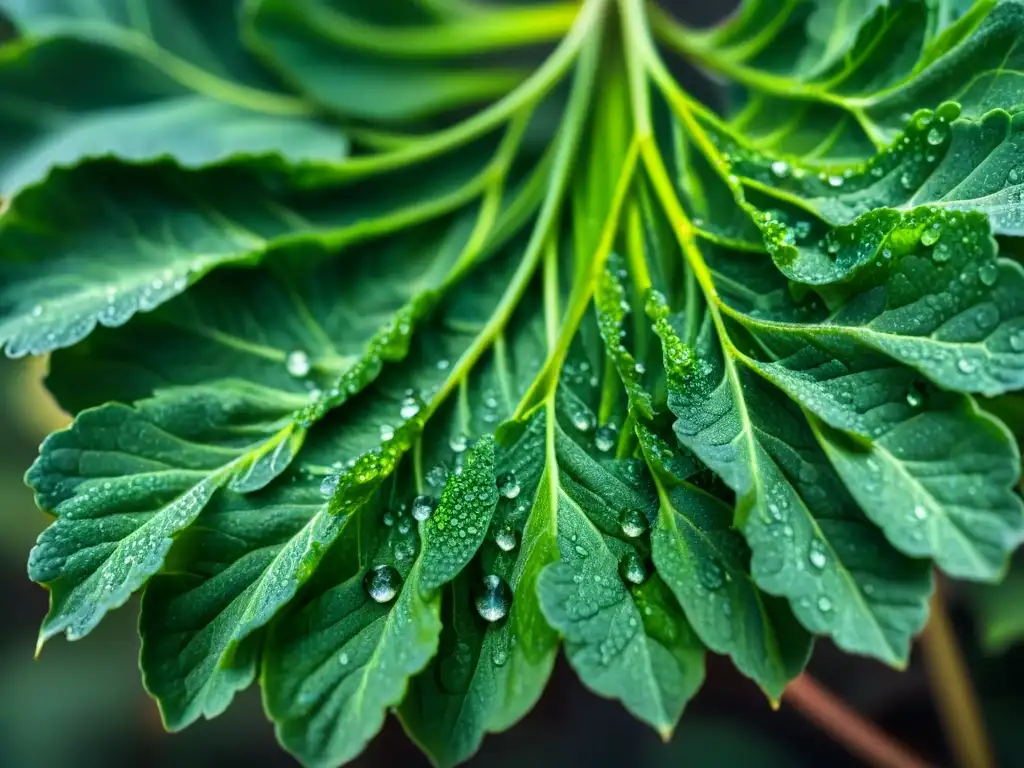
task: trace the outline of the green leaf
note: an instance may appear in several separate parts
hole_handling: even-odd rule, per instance
[[[979,412],[971,398],[938,390],[913,370],[879,354],[855,336],[818,333],[810,323],[800,326],[753,321],[750,314],[736,316],[771,355],[770,362],[734,352],[737,357],[826,423],[811,420],[819,442],[859,504],[898,549],[914,557],[932,557],[949,574],[963,578],[990,580],[999,577],[1007,558],[1024,538],[1024,516],[1019,498],[1012,491],[1019,478],[1020,463],[1015,442],[1000,423]],[[776,299],[774,311],[798,317],[799,307]],[[767,274],[759,289],[767,293],[772,281]],[[729,299],[739,295],[725,287],[722,294]],[[740,301],[749,301],[749,291]]]
[[[637,463],[599,457],[601,449],[583,447],[576,436],[587,423],[580,415],[590,410],[577,392],[588,392],[586,384],[577,389],[563,388],[554,440],[558,482],[557,509],[557,542],[561,560],[542,571],[538,585],[541,606],[547,619],[565,638],[567,656],[585,685],[601,695],[621,700],[628,710],[668,737],[704,677],[703,647],[659,576],[649,573],[631,539],[646,532],[657,511],[657,498]]]
[[[660,574],[677,598],[695,632],[711,650],[730,655],[740,670],[757,682],[774,701],[779,699],[786,685],[802,671],[811,653],[811,637],[796,620],[784,601],[763,593],[753,581],[750,572],[750,553],[742,537],[732,529],[732,510],[718,499],[683,480],[669,471],[662,471],[659,491],[661,505],[651,538],[653,560]],[[651,455],[670,455],[673,449],[643,426],[638,426],[640,441],[652,465]]]
[[[378,602],[369,596],[364,581],[372,575],[369,567],[350,556],[333,567],[351,569],[358,564],[355,575],[325,590],[316,591],[299,608],[275,624],[270,636],[263,669],[265,703],[283,744],[308,766],[332,766],[353,759],[382,725],[387,710],[401,701],[410,676],[420,670],[435,652],[441,627],[438,598],[421,590],[419,562],[404,570],[394,569],[401,583],[386,602]],[[378,567],[393,568],[391,541],[385,541],[373,559]]]
[[[423,525],[424,552],[421,581],[424,589],[433,590],[450,581],[467,565],[482,543],[488,529],[498,501],[498,492],[494,467],[494,444],[491,436],[485,435],[468,455],[459,472],[445,485],[438,507]]]
[[[1024,538],[1017,392],[1024,387],[1024,182],[1020,40],[1024,0],[749,0],[717,26],[693,31],[645,0],[482,5],[468,0],[227,0],[212,9],[199,0],[0,0],[7,35],[0,50],[0,344],[9,356],[53,353],[47,385],[74,422],[45,440],[28,478],[41,508],[55,515],[30,557],[29,574],[52,592],[40,642],[59,632],[77,639],[140,590],[141,675],[169,730],[221,714],[257,678],[280,743],[305,765],[354,761],[392,712],[435,765],[456,765],[524,717],[544,693],[561,643],[581,682],[668,737],[703,680],[706,649],[726,657],[776,703],[807,662],[815,637],[902,668],[926,619],[934,569],[974,582],[998,582]],[[1010,643],[1014,623],[994,590],[981,605],[995,643]],[[692,94],[673,76],[675,52],[697,65]]]
[[[291,191],[274,195],[272,184],[245,173],[226,171],[185,178],[170,170],[144,172],[99,166],[56,176],[48,186],[26,192],[15,200],[0,231],[0,278],[0,342],[10,357],[39,354],[78,343],[98,325],[118,328],[136,313],[149,311],[177,295],[217,267],[255,264],[271,253],[305,247],[315,250],[334,250],[394,231],[402,238],[431,237],[411,230],[414,225],[432,220],[468,204],[481,193],[490,170],[506,167],[508,149],[496,151],[489,145],[468,153],[440,179],[423,168],[411,178],[398,173],[365,185],[358,201],[345,189],[329,193]],[[510,131],[510,145],[514,150],[519,132]],[[527,206],[532,190],[520,189]],[[401,184],[401,193],[394,193],[393,184]]]
[[[560,495],[558,546],[563,559],[543,572],[538,585],[542,605],[547,620],[565,636],[568,658],[585,684],[599,694],[620,699],[630,712],[651,725],[667,738],[682,713],[683,708],[703,680],[703,648],[657,575],[638,586],[626,586],[619,575],[620,561],[630,550],[629,546],[603,533],[589,520],[581,507],[565,492]],[[615,482],[607,478],[595,477],[590,482]],[[589,494],[600,494],[599,488],[587,487]]]
[[[440,765],[450,765],[465,761],[477,750],[486,734],[507,729],[529,711],[539,698],[554,666],[557,638],[545,622],[534,590],[541,569],[558,558],[552,527],[555,513],[543,461],[545,420],[536,416],[526,424],[512,424],[504,431],[501,472],[515,478],[514,497],[503,496],[490,535],[475,559],[477,568],[461,573],[444,593],[443,615],[452,617],[442,633],[438,655],[423,673],[415,678],[398,713],[409,735]],[[512,599],[507,619],[490,622],[481,617],[475,599],[486,590],[480,574],[495,574],[508,585]]]
[[[41,539],[32,556],[32,577],[51,586],[53,601],[42,639],[65,630],[73,638],[86,634],[109,608],[117,607],[159,567],[172,537],[191,523],[217,488],[228,486],[242,493],[265,487],[291,463],[311,425],[373,381],[385,361],[405,357],[411,325],[429,307],[431,292],[440,286],[461,252],[465,228],[456,227],[447,262],[403,246],[362,263],[358,274],[380,284],[373,292],[348,293],[365,283],[349,280],[352,271],[336,260],[321,260],[303,273],[250,272],[245,277],[243,295],[261,297],[256,307],[214,305],[201,298],[225,293],[230,282],[219,275],[205,283],[197,297],[189,295],[135,326],[135,339],[111,334],[93,346],[88,357],[71,352],[51,383],[66,403],[90,405],[94,399],[79,384],[87,369],[106,395],[132,400],[148,386],[155,395],[130,406],[110,404],[84,411],[68,431],[51,436],[29,475],[42,508],[53,510],[59,519]],[[329,340],[342,328],[349,329],[349,344],[339,348]],[[152,349],[155,359],[149,364],[131,353],[136,347]],[[386,277],[397,267],[407,276],[402,284],[387,284]],[[91,541],[98,532],[104,544],[97,548]]]
[[[193,542],[186,533],[178,550],[194,577],[158,576],[154,584],[163,582],[159,598],[151,598],[149,590],[142,606],[143,663],[149,687],[159,698],[169,723],[179,728],[201,714],[212,716],[226,705],[224,686],[230,693],[252,681],[254,670],[251,658],[236,665],[238,650],[288,602],[316,569],[321,558],[341,532],[348,514],[355,514],[392,471],[400,457],[412,447],[422,419],[435,407],[436,392],[446,390],[457,375],[451,363],[480,341],[481,324],[491,305],[482,289],[488,283],[495,297],[505,288],[508,260],[500,260],[476,278],[474,293],[465,293],[423,329],[404,363],[386,370],[382,377],[312,430],[310,441],[296,466],[264,495],[224,496],[223,509],[212,505],[200,523]],[[424,533],[424,550],[416,573],[438,575],[437,563],[444,562],[452,540]],[[183,673],[180,646],[184,642],[202,663],[204,672]],[[175,644],[151,648],[149,637],[159,642],[184,620],[188,621]],[[462,489],[461,480],[474,472],[468,465],[465,475],[453,475],[451,487]],[[266,512],[269,506],[281,522],[269,526]],[[262,521],[255,531],[243,527],[248,519]],[[416,577],[423,590],[434,589],[420,576]],[[403,535],[414,537],[406,516]],[[422,387],[421,394],[409,397],[409,387]],[[396,548],[395,557],[401,562],[403,553]],[[223,550],[223,554],[211,559],[211,553]],[[217,596],[212,604],[204,595]]]
[[[674,427],[677,438],[720,476],[738,495],[738,521],[752,552],[751,575],[762,590],[788,599],[796,617],[811,632],[829,634],[842,649],[875,656],[894,665],[906,664],[911,639],[924,624],[931,583],[927,562],[909,560],[893,551],[856,505],[827,460],[801,410],[778,391],[739,363],[727,336],[723,339],[708,313],[696,344],[697,360],[682,370],[667,356],[665,362],[669,378],[669,407],[678,418]],[[663,308],[653,307],[659,335],[671,343],[675,333]]]
[[[126,4],[104,0],[86,6],[57,0],[35,3],[7,0],[0,8],[10,14],[23,35],[0,48],[0,88],[4,93],[0,149],[6,160],[0,175],[0,196],[9,197],[28,186],[43,181],[53,168],[74,166],[87,159],[115,157],[124,162],[145,163],[168,157],[185,167],[244,162],[260,157],[286,164],[342,160],[347,153],[347,140],[338,128],[310,119],[314,111],[305,102],[275,89],[239,44],[235,2],[221,2],[216,10],[188,0]],[[63,77],[66,71],[76,71],[76,78]]]

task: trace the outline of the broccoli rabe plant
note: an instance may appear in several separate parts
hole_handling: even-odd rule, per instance
[[[141,673],[170,730],[217,715],[256,680],[282,745],[307,765],[336,765],[358,756],[391,711],[436,764],[456,764],[525,715],[542,694],[560,647],[583,683],[667,736],[702,683],[707,653],[726,655],[775,702],[808,661],[815,637],[900,668],[927,618],[933,567],[962,580],[997,581],[1024,534],[1017,442],[981,399],[1024,389],[1024,272],[1016,259],[1024,229],[1024,3],[1019,0],[752,0],[714,29],[690,29],[655,2],[606,0],[520,5],[459,0],[95,0],[0,0],[14,33],[0,49],[0,342],[9,356],[51,354],[48,388],[75,421],[47,439],[27,476],[41,508],[55,517],[29,557],[29,575],[51,592],[39,645],[59,633],[78,640],[140,590]]]

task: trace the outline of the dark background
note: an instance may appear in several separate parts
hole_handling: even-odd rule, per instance
[[[0,360],[0,765],[4,768],[119,766],[295,766],[295,762],[277,746],[254,689],[239,696],[225,715],[172,736],[163,732],[155,707],[143,691],[137,667],[136,601],[113,613],[85,640],[70,644],[59,638],[48,644],[39,661],[32,660],[37,628],[46,610],[46,591],[26,580],[26,556],[47,518],[36,510],[22,477],[44,435],[67,422],[42,389],[43,363]],[[737,674],[726,660],[710,657],[707,683],[688,709],[674,738],[668,745],[615,704],[585,691],[562,659],[540,705],[511,732],[489,738],[471,765],[693,767],[714,766],[852,766],[861,765],[785,704],[775,713],[754,685]],[[900,674],[874,662],[841,654],[828,643],[820,642],[809,671],[854,707],[936,765],[951,764],[917,651],[907,672]],[[970,593],[953,589],[950,594],[953,617],[977,685],[1001,766],[1024,766],[1024,750],[1017,747],[1018,729],[1024,724],[1024,646],[995,657],[984,657],[976,644]],[[361,766],[427,765],[393,719],[355,764]],[[692,22],[707,23],[725,14],[734,3],[712,0],[669,3]]]

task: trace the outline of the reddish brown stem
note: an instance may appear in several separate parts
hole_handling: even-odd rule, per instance
[[[841,744],[850,752],[871,765],[880,768],[931,768],[930,764],[921,759],[876,726],[861,716],[823,687],[807,674],[803,674],[790,683],[784,693],[783,702],[793,705],[801,714]]]

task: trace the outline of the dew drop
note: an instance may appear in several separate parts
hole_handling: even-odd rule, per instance
[[[595,446],[600,451],[606,453],[612,450],[616,446],[618,432],[617,428],[611,424],[605,424],[597,429],[595,433]]]
[[[946,130],[939,124],[934,124],[929,130],[926,135],[927,143],[933,146],[941,145],[946,140]]]
[[[480,617],[489,622],[495,622],[500,620],[508,614],[512,600],[511,590],[500,576],[493,574],[489,574],[483,578],[483,590],[476,598],[475,605]]]
[[[1024,331],[1017,331],[1010,336],[1009,341],[1011,348],[1016,352],[1024,351]]]
[[[461,453],[466,450],[468,442],[466,436],[462,434],[452,435],[449,441],[449,446],[454,453]]]
[[[817,604],[818,608],[821,612],[826,613],[832,610],[832,601],[827,597],[823,596],[818,599]]]
[[[502,649],[495,649],[492,654],[492,662],[494,666],[501,667],[508,661],[508,655],[506,651]]]
[[[978,275],[980,282],[986,286],[991,286],[996,283],[998,276],[998,265],[994,262],[990,261],[981,265],[978,269]]]
[[[639,509],[624,510],[620,518],[621,529],[626,536],[632,538],[636,538],[641,536],[647,531],[648,525],[647,517]]]
[[[834,188],[838,188],[842,186],[844,182],[843,177],[835,175],[828,176],[828,182],[830,186]]]
[[[297,378],[301,378],[307,376],[311,369],[311,363],[306,352],[299,350],[294,350],[287,355],[286,362],[286,369],[290,375]]]
[[[507,552],[514,550],[517,545],[517,538],[515,533],[510,526],[506,525],[499,528],[494,535],[494,540],[496,544],[502,551]]]
[[[592,413],[584,409],[579,409],[571,415],[572,422],[577,429],[582,432],[590,431],[595,425],[596,419]]]
[[[629,552],[623,559],[620,566],[620,571],[623,579],[630,583],[638,585],[643,583],[647,577],[647,572],[639,555],[635,552]]]
[[[416,416],[420,410],[420,405],[416,398],[410,395],[404,398],[401,404],[399,413],[402,419],[407,420]]]
[[[820,570],[824,568],[827,561],[827,557],[822,542],[815,538],[811,543],[808,558],[812,566]]]
[[[396,596],[402,581],[401,577],[394,568],[386,564],[380,564],[373,567],[366,575],[364,579],[364,585],[369,595],[375,602],[383,604],[389,602]]]
[[[925,246],[930,246],[935,244],[938,240],[941,234],[941,225],[937,222],[930,227],[925,229],[920,236],[920,242]]]
[[[699,570],[699,577],[702,584],[708,589],[713,591],[722,587],[724,583],[724,576],[721,567],[715,562],[710,561],[703,565]]]
[[[1020,171],[1016,168],[1011,168],[1007,175],[1007,182],[1010,184],[1016,184],[1020,181],[1021,177]]]
[[[497,479],[497,487],[502,496],[508,499],[514,499],[520,494],[521,488],[514,472],[510,471],[501,475]]]
[[[787,162],[781,160],[777,160],[771,163],[771,170],[777,177],[782,178],[787,177],[791,169]]]
[[[32,308],[31,313],[32,317],[40,317],[43,313],[43,308],[41,304],[37,304]]]
[[[395,435],[394,429],[391,425],[385,424],[381,424],[379,432],[380,432],[380,439],[383,441],[387,441],[391,440]]]
[[[333,496],[339,485],[340,479],[340,474],[328,475],[323,479],[320,485],[320,493],[328,497]]]
[[[927,518],[928,514],[928,510],[922,505],[919,504],[914,507],[913,513],[914,517],[918,520],[923,520]]]
[[[433,497],[426,495],[418,495],[413,501],[411,510],[411,514],[414,519],[421,522],[427,520],[435,510],[437,502]]]
[[[349,655],[345,652],[340,652],[338,659],[341,666],[346,666],[349,662]]]
[[[975,372],[975,364],[967,358],[962,357],[957,360],[957,367],[960,372],[964,374],[969,374]]]

